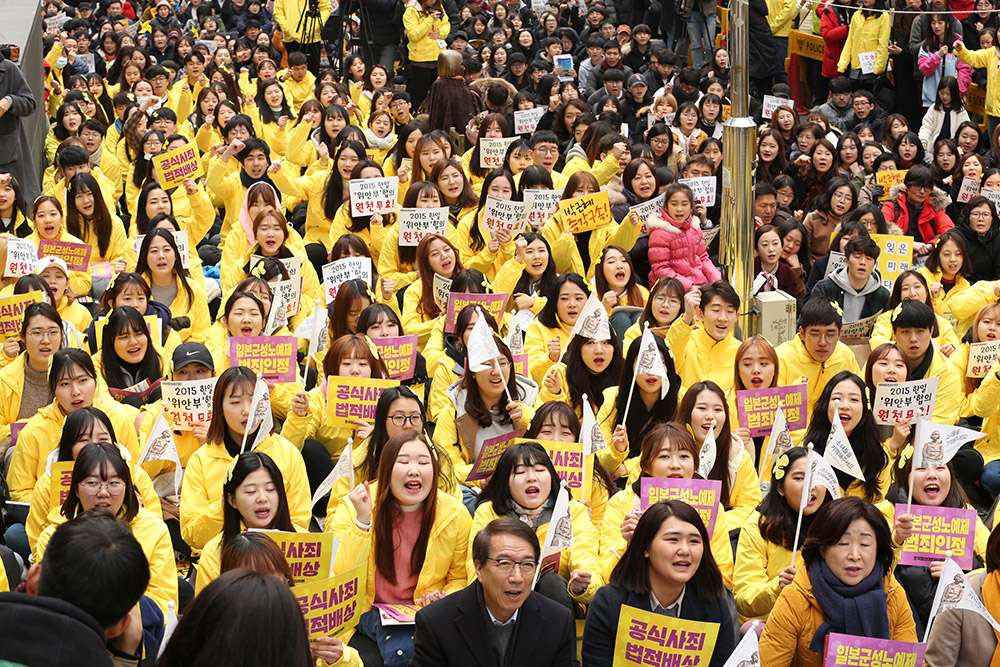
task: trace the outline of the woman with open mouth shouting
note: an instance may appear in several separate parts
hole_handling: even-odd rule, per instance
[[[122,306],[111,311],[104,323],[99,352],[94,355],[95,367],[106,384],[111,395],[121,402],[137,409],[160,400],[161,396],[160,388],[151,386],[163,378],[165,364],[162,348],[153,341],[149,332],[149,326],[140,313],[132,306]],[[145,381],[147,387],[138,386]]]
[[[467,586],[466,566],[470,517],[459,499],[439,488],[440,453],[424,434],[405,429],[386,442],[379,462],[376,482],[361,482],[340,503],[333,520],[325,528],[342,539],[334,561],[334,574],[340,574],[361,565],[367,566],[367,585],[357,610],[360,620],[356,629],[346,632],[342,638],[364,655],[380,656],[386,665],[406,665],[413,650],[412,626],[399,628],[391,633],[383,631],[378,611],[370,609],[373,603],[404,604],[422,607]]]
[[[603,339],[590,338],[583,335],[577,335],[571,340],[561,361],[553,365],[544,377],[538,400],[541,404],[547,401],[559,401],[570,404],[578,418],[582,419],[584,394],[595,416],[600,409],[603,395],[608,388],[617,387],[623,366],[622,355],[613,330],[609,328],[610,337]]]
[[[914,623],[905,593],[891,572],[893,553],[889,528],[879,510],[864,499],[849,496],[825,503],[816,514],[802,548],[804,567],[798,568],[791,584],[784,588],[768,618],[760,642],[760,664],[770,667],[821,667],[826,637],[832,632],[909,642],[918,641]]]
[[[610,574],[609,584],[598,590],[588,610],[583,640],[582,660],[585,665],[612,665],[618,639],[617,629],[621,607],[625,605],[689,620],[718,624],[718,634],[708,667],[721,667],[734,650],[739,639],[739,626],[732,594],[724,584],[723,576],[715,560],[710,538],[701,517],[693,507],[679,500],[665,500],[652,505],[636,523],[628,547]]]
[[[625,331],[623,347],[627,352],[634,340],[640,338],[647,323],[654,334],[664,339],[670,327],[681,314],[684,301],[685,291],[682,283],[675,278],[667,277],[657,281],[649,292],[643,311],[636,322]]]
[[[411,285],[404,294],[402,320],[407,331],[418,336],[418,343],[421,348],[426,344],[437,321],[447,311],[447,303],[439,303],[436,294],[435,283],[443,279],[450,281],[464,268],[455,247],[445,236],[437,234],[428,234],[421,239],[416,252],[416,264],[419,280]]]
[[[639,465],[640,469],[639,478],[611,498],[600,529],[600,554],[604,575],[607,580],[633,538],[637,523],[642,515],[640,503],[642,477],[693,479],[698,468],[699,451],[693,438],[680,423],[667,422],[656,425],[643,439]],[[709,546],[726,585],[733,587],[733,553],[728,532],[720,519],[722,510],[720,506]]]
[[[264,453],[247,451],[235,459],[227,472],[227,477],[222,490],[223,530],[208,542],[201,553],[196,584],[196,594],[220,575],[222,551],[237,535],[249,529],[291,532],[306,532],[305,528],[292,524],[281,471],[270,456]]]
[[[211,324],[204,286],[195,280],[189,279],[189,271],[185,269],[175,240],[169,230],[154,227],[145,237],[139,250],[136,271],[146,279],[151,288],[153,299],[167,307],[175,314],[184,314],[190,318],[190,326],[179,331],[182,342],[193,341],[204,342]]]
[[[535,530],[540,544],[544,544],[548,530],[552,528],[552,516],[560,486],[560,479],[546,450],[538,442],[522,442],[511,446],[500,456],[494,473],[479,496],[469,535],[470,542],[493,519],[504,516],[517,518]],[[540,562],[541,574],[534,589],[542,595],[562,604],[579,616],[578,603],[587,605],[604,582],[598,554],[598,533],[585,506],[570,494],[569,510],[572,526],[572,545]],[[467,563],[467,570],[470,579],[476,575],[470,553]]]
[[[546,302],[546,298],[558,276],[548,243],[542,235],[534,232],[524,232],[514,239],[515,252],[513,261],[506,262],[497,272],[492,284],[497,293],[507,293],[511,295],[506,308],[512,312],[528,310],[536,315],[540,313]]]
[[[807,450],[802,447],[793,447],[772,462],[770,476],[773,481],[760,506],[751,514],[741,530],[735,558],[733,589],[741,621],[757,618],[765,621],[781,591],[793,581],[802,559],[797,559],[795,565],[791,565],[793,551],[800,549],[817,512],[827,498],[827,492],[821,485],[810,491],[805,488],[807,473]],[[810,496],[803,513],[802,528],[798,543],[793,545],[798,512],[803,492],[809,492]]]
[[[534,320],[529,324],[524,342],[524,352],[528,354],[529,371],[532,379],[540,384],[550,368],[561,359],[570,334],[588,299],[590,290],[580,275],[575,273],[568,273],[559,275],[548,294],[545,305]]]
[[[43,240],[62,241],[83,244],[82,240],[70,234],[64,225],[63,208],[61,203],[55,197],[43,195],[35,200],[31,212],[32,223],[34,231],[26,238],[37,245]],[[72,295],[86,295],[91,289],[92,279],[88,271],[70,271],[68,275],[68,287]],[[66,302],[62,299],[64,290],[57,295],[57,309],[62,311]]]

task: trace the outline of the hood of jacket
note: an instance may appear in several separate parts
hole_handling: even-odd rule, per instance
[[[930,202],[931,208],[935,211],[943,211],[952,203],[949,195],[938,187],[934,187],[927,201]],[[901,194],[906,193],[906,187],[903,183],[890,187],[889,194],[890,200],[895,199]]]
[[[881,280],[877,269],[872,272],[863,288],[859,291],[854,289],[850,282],[848,274],[848,268],[844,266],[833,273],[830,277],[832,281],[851,295],[861,297],[876,292],[881,286]]]
[[[692,215],[690,219],[682,223],[675,224],[665,219],[661,210],[661,213],[652,217],[647,221],[647,225],[651,230],[656,229],[660,229],[675,234],[682,234],[691,228],[700,229],[700,222],[697,217]]]

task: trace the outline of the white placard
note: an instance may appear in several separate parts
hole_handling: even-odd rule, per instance
[[[76,60],[84,65],[84,73],[87,74],[95,73],[95,55],[92,53],[87,53],[85,54],[77,54]]]
[[[546,107],[539,106],[532,109],[514,111],[514,126],[515,124],[514,134],[519,135],[534,133],[541,118],[546,112]]]
[[[716,198],[716,178],[711,177],[700,177],[679,179],[678,183],[686,185],[692,190],[696,202],[708,207],[714,206]]]
[[[824,275],[823,277],[825,278],[846,265],[846,256],[842,253],[831,250]]]
[[[162,395],[163,409],[169,424],[175,430],[189,431],[193,430],[192,424],[198,422],[207,424],[211,422],[212,416],[212,400],[215,386],[218,378],[214,377],[202,380],[182,381],[162,381],[160,387]],[[221,373],[223,369],[215,369],[216,373]]]
[[[642,224],[640,236],[645,236],[649,234],[649,228],[647,222],[653,217],[659,214],[663,206],[665,199],[665,194],[660,194],[647,201],[634,206],[629,209],[629,213],[635,212],[638,216]]]
[[[961,183],[960,189],[957,195],[958,202],[963,203],[967,203],[976,196],[980,194],[980,179],[968,177],[964,177]]]
[[[360,179],[353,179],[349,181],[349,190],[351,206],[351,214],[353,218],[368,216],[378,213],[396,213],[399,184],[399,180],[397,176]]]
[[[285,316],[286,320],[299,313],[302,293],[302,278],[284,281],[269,282],[276,304],[278,297],[280,293],[285,309]]]
[[[404,208],[399,211],[398,222],[399,247],[414,247],[418,245],[424,236],[431,234],[445,235],[448,222],[449,210],[446,206],[439,208]]]
[[[289,280],[300,281],[302,277],[301,267],[302,259],[299,255],[285,258],[274,257],[284,265],[289,275]],[[254,254],[251,258],[249,265],[251,269],[266,258],[262,255]]]
[[[877,53],[873,51],[865,52],[858,53],[858,58],[862,74],[869,75],[874,73],[875,66],[877,57]]]
[[[562,190],[550,190],[526,189],[523,194],[526,210],[527,221],[533,229],[539,229],[558,209],[558,204],[562,196]]]
[[[775,111],[782,106],[787,106],[794,111],[793,102],[789,99],[768,95],[764,95],[762,114],[763,118],[770,119]]]
[[[347,257],[330,262],[322,267],[324,289],[327,304],[331,303],[335,298],[340,285],[351,279],[359,279],[370,285],[372,280],[372,260],[368,257]]]
[[[939,380],[938,376],[931,378],[894,383],[881,383],[877,385],[873,410],[878,424],[895,426],[898,422],[914,423],[918,418],[931,419]]]
[[[444,311],[447,307],[450,298],[451,290],[452,280],[436,273],[433,275],[433,289],[435,302],[440,310]]]
[[[190,258],[188,240],[188,234],[187,230],[174,231],[170,230],[178,249],[178,253],[180,256],[182,268],[190,269]],[[135,242],[133,244],[133,248],[138,255],[145,236],[140,234],[136,236]]]
[[[483,137],[479,138],[478,144],[480,151],[480,168],[485,169],[494,169],[503,165],[503,161],[510,144],[520,138],[516,136],[504,138],[489,138]]]
[[[969,355],[966,376],[974,378],[981,378],[987,376],[990,370],[998,361],[998,353],[1000,353],[1000,340],[970,343]]]
[[[985,189],[985,188],[980,190],[980,195],[983,196],[992,202],[994,206],[994,208],[1000,210],[1000,191]]]
[[[10,237],[7,240],[7,261],[4,271],[3,277],[9,277],[18,278],[33,273],[38,261],[37,245],[29,240]]]
[[[521,202],[501,199],[487,194],[487,200],[483,210],[483,226],[495,234],[499,230],[504,229],[510,231],[520,228],[523,224],[524,215],[526,206],[525,202]]]

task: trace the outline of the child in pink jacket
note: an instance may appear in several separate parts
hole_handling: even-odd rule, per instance
[[[664,206],[659,215],[649,221],[650,232],[648,256],[652,268],[649,278],[650,286],[663,277],[672,277],[681,281],[686,292],[692,287],[721,280],[721,274],[708,257],[697,218],[693,216],[694,204],[693,193],[688,186],[674,183],[666,189]]]

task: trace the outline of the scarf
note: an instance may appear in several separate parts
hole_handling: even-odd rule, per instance
[[[533,510],[522,506],[512,499],[510,501],[516,519],[524,523],[534,530],[539,526],[547,524],[551,519],[554,506],[554,502],[551,497],[544,503],[544,509],[540,512],[532,514]]]
[[[239,221],[245,233],[247,240],[249,246],[255,244],[255,235],[253,229],[253,222],[250,218],[247,203],[246,197],[245,197],[240,209],[238,216]],[[264,183],[271,187],[278,202],[281,203],[281,195],[274,184],[270,177],[266,172],[261,178],[256,180],[251,177],[241,168],[239,174],[242,185],[249,191],[250,187],[257,183]]]
[[[995,618],[1000,614],[1000,571],[993,571],[988,574],[983,583],[982,592],[983,601],[990,614]],[[992,659],[990,663],[990,667],[1000,667],[1000,651],[994,651]],[[995,629],[994,631],[1000,641],[1000,634]]]
[[[884,570],[881,564],[877,563],[870,574],[858,584],[851,586],[843,583],[833,573],[822,558],[812,562],[808,569],[814,595],[823,613],[824,622],[819,626],[810,643],[809,650],[818,653],[823,653],[826,636],[831,632],[885,639],[890,639],[890,629],[887,608],[888,600],[883,583]]]

